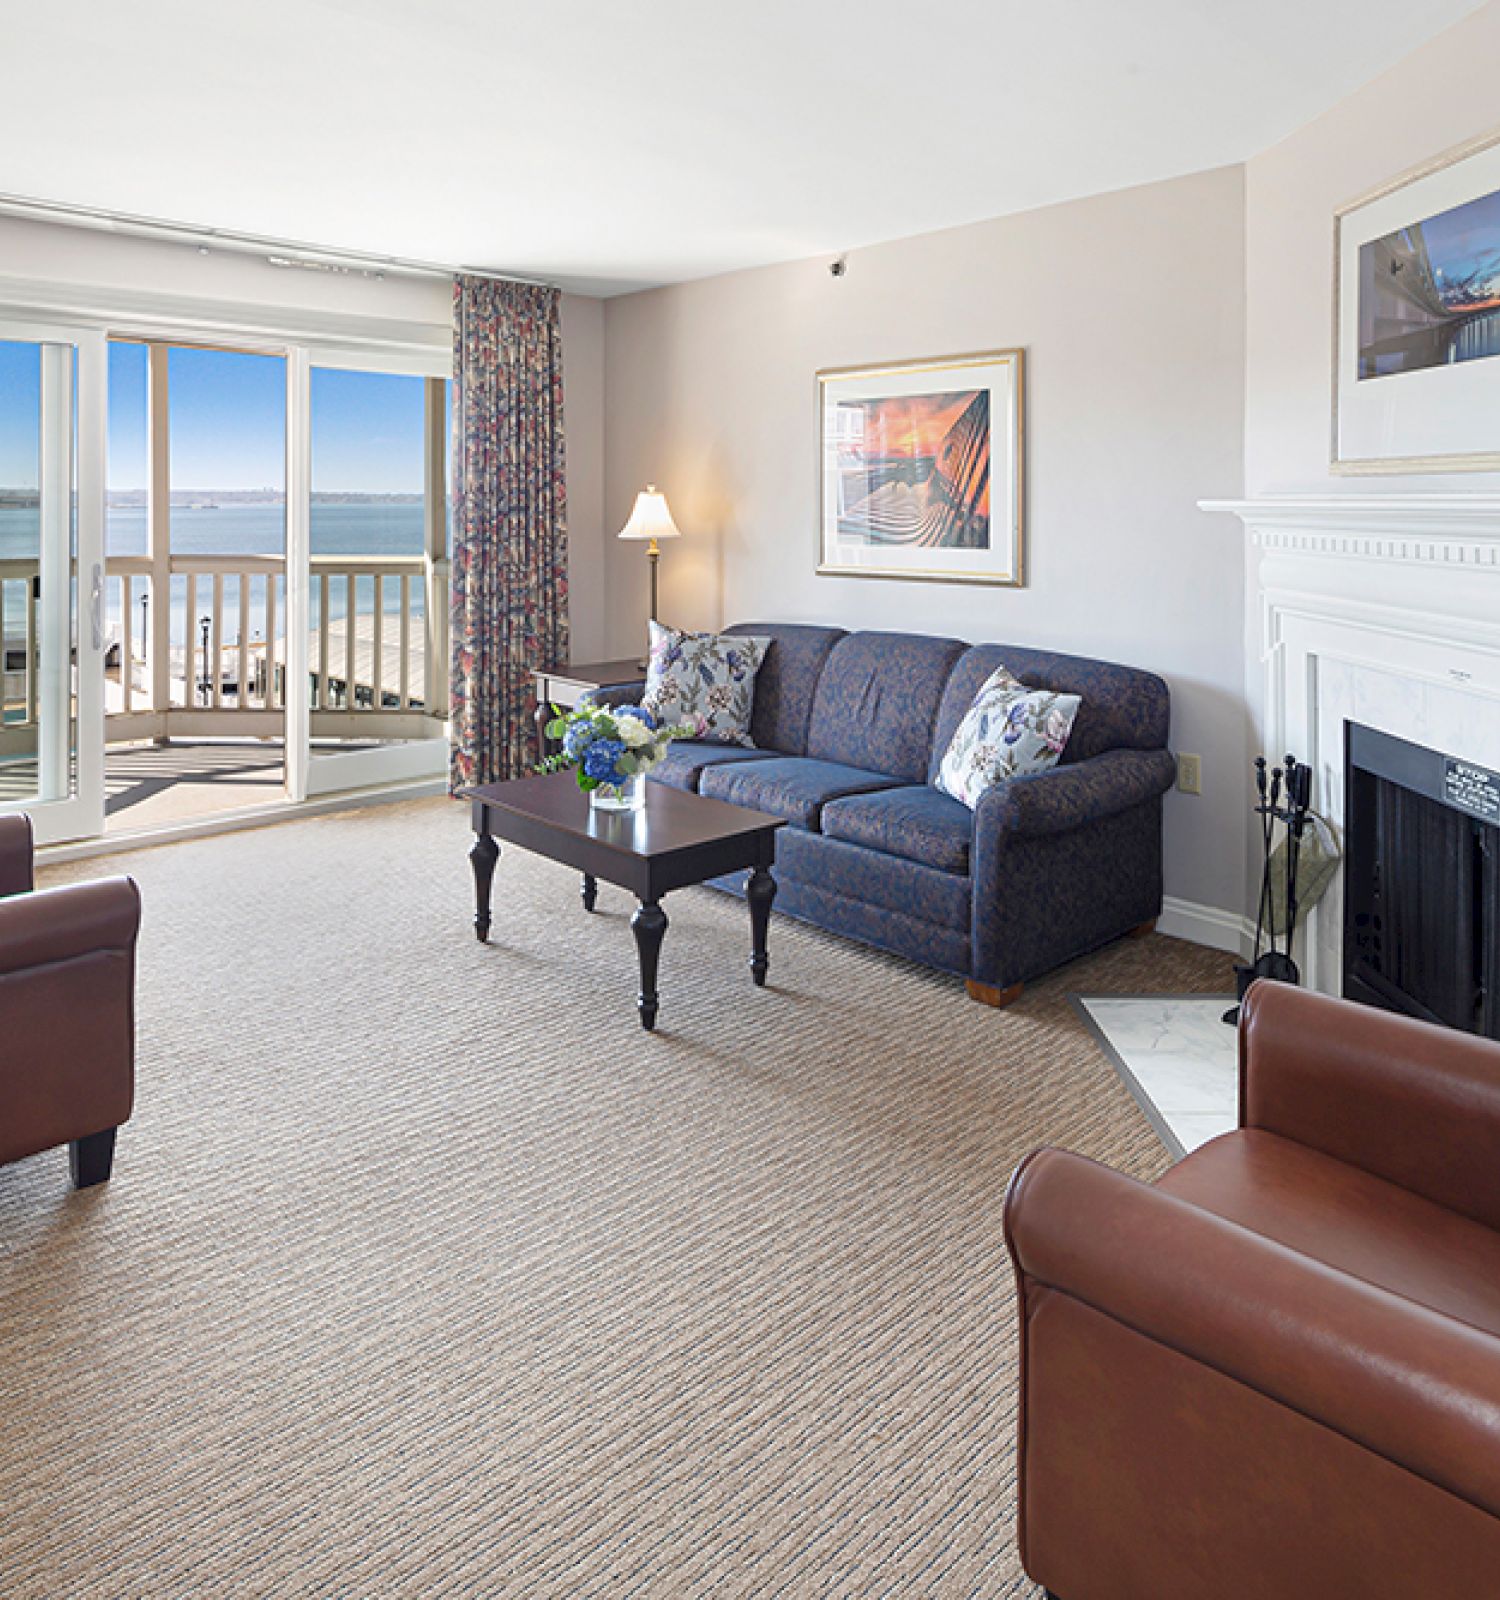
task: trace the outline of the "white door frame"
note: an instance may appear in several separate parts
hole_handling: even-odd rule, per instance
[[[107,410],[107,352],[103,330],[20,319],[0,321],[0,339],[41,346],[40,578],[41,610],[37,797],[0,805],[0,811],[28,813],[39,845],[101,835],[104,822],[104,541]]]

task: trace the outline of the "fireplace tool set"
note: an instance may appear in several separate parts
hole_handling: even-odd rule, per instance
[[[1258,803],[1253,810],[1260,819],[1263,856],[1253,961],[1235,966],[1238,1001],[1222,1018],[1227,1024],[1238,1025],[1240,1002],[1251,983],[1260,977],[1297,985],[1301,976],[1290,952],[1298,914],[1298,871],[1303,839],[1309,825],[1312,769],[1288,753],[1283,764],[1271,768],[1263,756],[1255,760],[1255,778]],[[1285,831],[1279,850],[1276,839],[1278,823]]]

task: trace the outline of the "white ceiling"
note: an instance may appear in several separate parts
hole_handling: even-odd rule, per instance
[[[0,192],[377,253],[513,271],[608,293],[848,248],[1245,159],[1275,142],[1477,7],[1474,0],[795,0],[245,0],[0,0]]]

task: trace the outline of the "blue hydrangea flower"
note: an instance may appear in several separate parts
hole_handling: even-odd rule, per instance
[[[563,740],[563,750],[568,759],[575,762],[579,760],[582,752],[595,735],[587,721],[573,722],[565,730]]]
[[[617,784],[623,781],[616,762],[626,753],[622,742],[616,739],[596,739],[588,748],[584,755],[582,765],[585,775],[600,783]]]

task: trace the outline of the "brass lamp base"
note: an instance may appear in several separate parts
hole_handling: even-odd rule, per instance
[[[660,554],[658,542],[654,538],[649,541],[647,552],[650,578],[650,607],[648,615],[648,636],[650,622],[657,619],[658,607],[658,573]],[[636,663],[642,671],[649,669],[649,651],[648,656]]]

